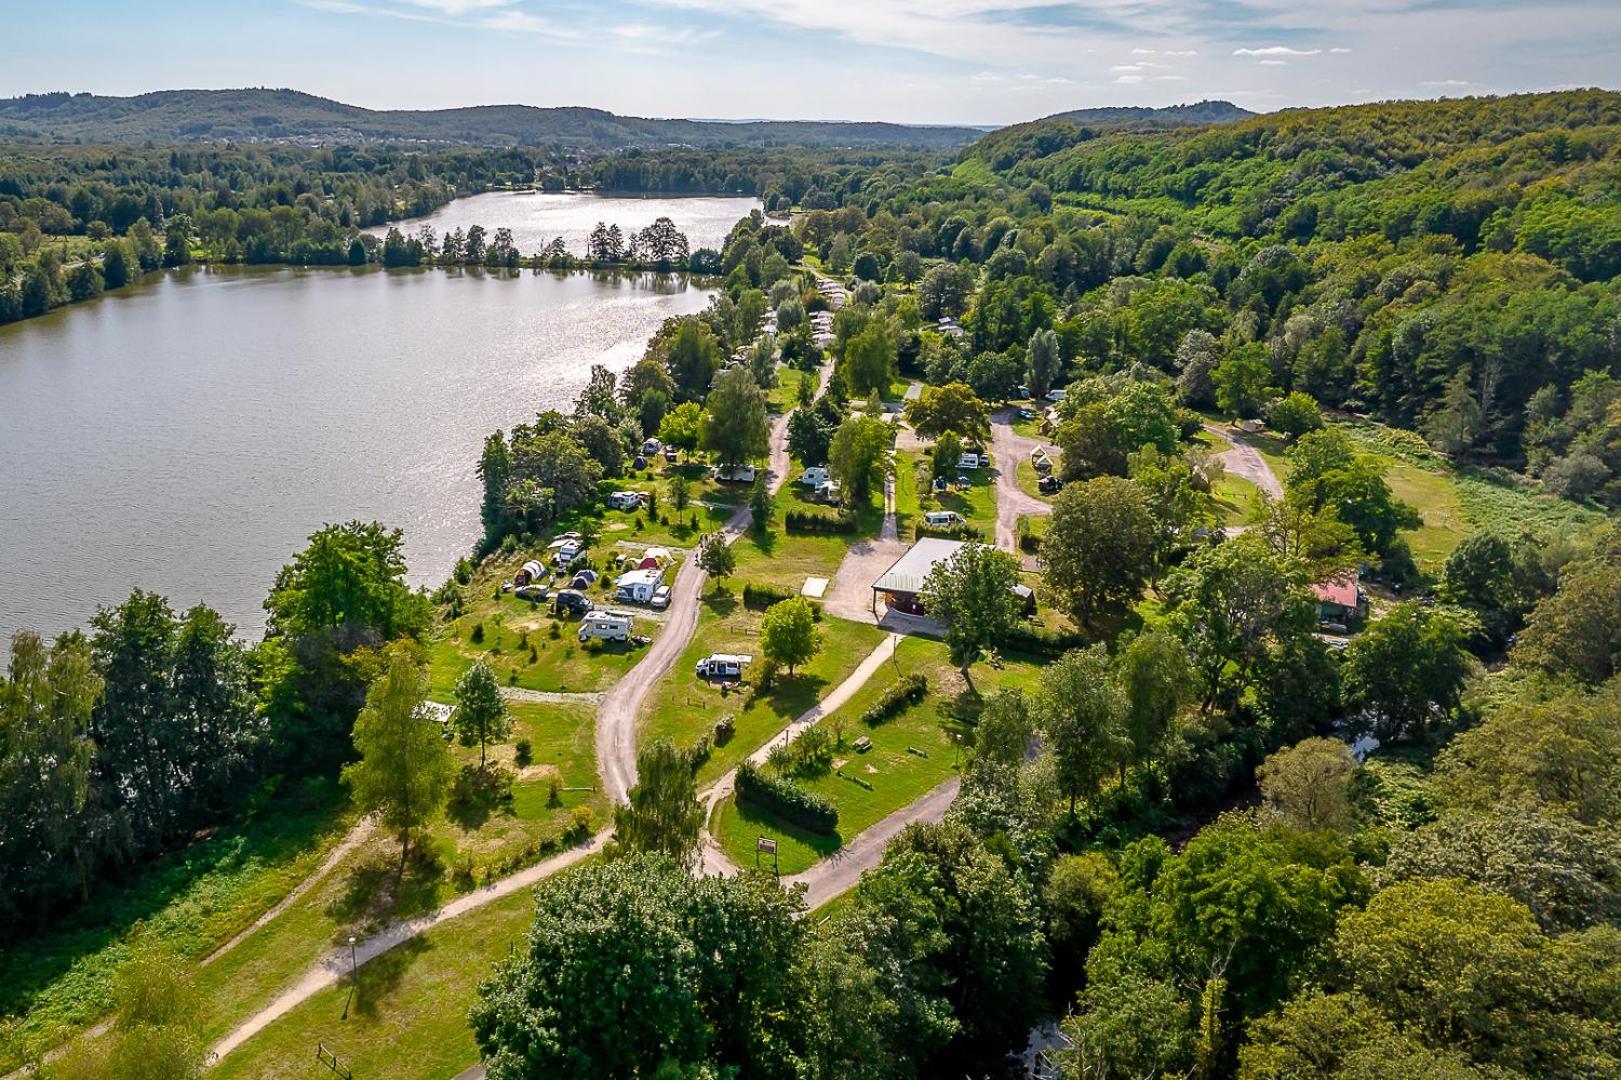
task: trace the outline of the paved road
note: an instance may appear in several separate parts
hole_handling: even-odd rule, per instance
[[[1025,493],[1017,486],[1017,467],[1020,461],[1029,460],[1031,452],[1042,442],[1017,434],[1011,426],[1018,413],[1013,409],[1002,409],[992,415],[992,457],[996,473],[996,497],[997,515],[995,535],[996,546],[1017,555],[1017,524],[1020,517],[1051,514],[1051,504]]]
[[[1253,444],[1241,433],[1232,429],[1211,424],[1204,424],[1204,431],[1228,443],[1230,448],[1217,456],[1229,472],[1247,479],[1272,499],[1282,499],[1284,492],[1283,486],[1269,465]]]
[[[832,855],[803,872],[783,879],[784,887],[805,884],[807,908],[814,910],[854,886],[864,871],[878,865],[889,844],[906,826],[921,822],[938,822],[943,818],[960,789],[960,779],[953,777],[911,804],[891,814],[860,834]]]

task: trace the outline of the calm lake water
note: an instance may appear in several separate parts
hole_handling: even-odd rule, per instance
[[[357,270],[188,269],[106,298],[0,329],[0,641],[24,626],[50,635],[83,623],[99,605],[120,601],[134,585],[164,593],[178,610],[204,599],[250,636],[263,628],[262,602],[277,570],[323,523],[361,518],[404,528],[412,582],[435,586],[477,537],[479,488],[473,469],[486,433],[571,404],[595,363],[628,367],[664,317],[701,311],[710,294],[672,276]]]
[[[480,224],[491,234],[498,226],[512,229],[514,242],[522,255],[534,254],[560,235],[575,256],[585,255],[587,237],[598,221],[618,225],[627,236],[648,226],[658,217],[668,216],[687,237],[691,248],[708,247],[719,250],[735,222],[762,205],[753,198],[717,197],[620,197],[580,193],[494,192],[457,200],[430,215],[399,222],[396,226],[409,235],[425,224],[433,227],[438,235]],[[380,236],[387,232],[387,226],[373,231]]]

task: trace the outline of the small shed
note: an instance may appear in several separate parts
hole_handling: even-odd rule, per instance
[[[1353,571],[1312,585],[1318,604],[1318,620],[1320,624],[1333,623],[1342,625],[1366,620],[1369,610],[1368,599],[1360,588],[1358,575]]]

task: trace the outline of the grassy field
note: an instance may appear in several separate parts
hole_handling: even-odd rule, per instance
[[[1020,459],[1017,465],[1015,478],[1017,487],[1027,495],[1048,502],[1050,498],[1039,490],[1039,474],[1029,459]]]
[[[1245,477],[1224,473],[1220,481],[1215,484],[1211,492],[1221,524],[1225,526],[1242,525],[1249,521],[1261,504],[1262,494],[1259,488]]]
[[[926,471],[918,476],[918,508],[920,514],[938,510],[956,511],[971,525],[981,530],[987,540],[994,536],[996,516],[995,488],[989,468],[962,471],[969,482],[968,487],[936,493],[931,490],[926,479]],[[909,534],[903,531],[900,536],[908,540]]]
[[[893,664],[885,665],[844,707],[817,724],[841,743],[831,772],[799,782],[830,801],[840,813],[838,834],[821,836],[789,825],[774,816],[729,800],[717,811],[711,830],[731,858],[740,865],[753,866],[755,840],[761,835],[777,840],[781,872],[788,875],[803,870],[894,811],[908,805],[953,775],[959,765],[956,736],[972,744],[972,699],[944,644],[920,638],[905,638],[898,646]],[[887,722],[870,728],[859,718],[896,680],[915,671],[926,675],[930,689],[925,699]],[[1030,688],[1039,676],[1040,662],[1010,655],[994,666],[982,662],[973,669],[974,684],[982,696],[1003,688]],[[849,745],[862,735],[872,738],[872,749],[858,754]]]
[[[768,393],[768,407],[771,412],[779,414],[790,412],[797,407],[800,383],[808,379],[816,379],[816,372],[806,372],[796,367],[780,364],[777,369],[778,383]]]
[[[103,888],[84,906],[42,934],[0,951],[0,1057],[0,1073],[22,1065],[26,1053],[54,1047],[104,1016],[113,1006],[112,977],[130,956],[132,940],[144,933],[160,941],[184,963],[196,963],[250,925],[316,867],[354,822],[334,783],[305,784],[274,797],[243,825],[217,831],[180,851],[155,861],[131,886]]]
[[[745,609],[738,593],[709,593],[705,596],[694,641],[651,697],[640,725],[639,743],[666,736],[684,747],[711,733],[717,720],[726,715],[733,716],[737,732],[725,746],[716,747],[698,775],[701,785],[723,774],[840,683],[884,637],[876,627],[828,617],[820,623],[824,646],[813,661],[791,677],[781,672],[770,692],[756,693],[752,685],[726,693],[692,675],[697,660],[715,651],[755,655],[755,673],[761,663],[759,644],[761,613]]]
[[[738,581],[770,586],[798,593],[808,577],[833,578],[851,544],[859,539],[877,536],[882,522],[881,492],[875,493],[876,500],[857,509],[859,524],[857,533],[844,535],[790,532],[783,525],[790,509],[826,511],[828,507],[809,498],[810,490],[797,481],[803,470],[796,461],[789,471],[789,477],[774,497],[775,517],[769,531],[749,529],[733,543]]]

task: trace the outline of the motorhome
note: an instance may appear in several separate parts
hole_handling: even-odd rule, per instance
[[[830,480],[830,474],[826,467],[814,466],[806,469],[798,482],[807,487],[816,488]]]
[[[630,511],[638,510],[646,506],[648,499],[648,494],[644,492],[632,491],[614,491],[607,496],[607,505],[612,509]]]
[[[615,600],[641,604],[649,604],[655,591],[662,583],[662,572],[655,569],[634,570],[620,576],[615,582]]]
[[[935,511],[924,514],[925,525],[936,528],[952,528],[966,524],[965,519],[955,511]]]
[[[592,639],[620,642],[628,641],[633,624],[633,618],[629,613],[605,610],[588,612],[582,620],[578,633],[578,640],[582,643]]]
[[[966,451],[961,454],[956,466],[961,469],[976,469],[988,463],[985,456],[975,451]]]

